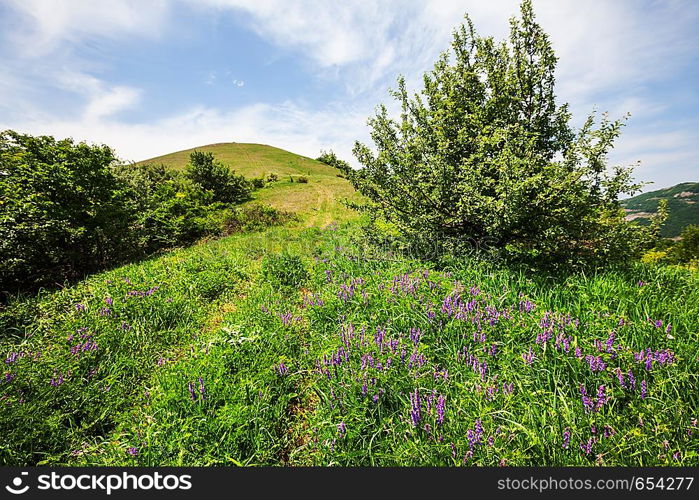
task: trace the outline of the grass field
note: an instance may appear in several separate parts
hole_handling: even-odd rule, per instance
[[[629,272],[557,277],[532,276],[474,261],[457,261],[440,269],[412,259],[358,255],[351,222],[344,227],[280,228],[225,238],[97,275],[74,287],[13,302],[0,316],[4,362],[1,464],[196,465],[585,465],[699,464],[698,392],[699,276],[687,270],[638,266]]]
[[[345,207],[341,202],[346,199],[354,199],[357,195],[347,180],[338,176],[338,170],[315,160],[267,145],[236,143],[221,143],[185,150],[146,160],[140,163],[163,164],[174,169],[182,169],[188,162],[190,153],[194,150],[213,153],[217,159],[247,178],[266,177],[271,173],[277,174],[279,180],[254,193],[254,202],[261,202],[278,209],[293,212],[299,215],[304,226],[323,226],[333,221],[354,218],[356,214]],[[297,183],[298,177],[307,177],[308,183]]]

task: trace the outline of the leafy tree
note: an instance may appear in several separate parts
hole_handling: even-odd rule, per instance
[[[205,190],[210,191],[213,195],[213,201],[227,203],[238,203],[250,199],[251,185],[243,176],[237,175],[221,162],[215,160],[212,153],[195,151],[190,154],[190,161],[185,170],[185,176]]]
[[[331,150],[327,151],[321,150],[320,156],[315,159],[321,162],[332,167],[339,169],[341,172],[346,173],[351,169],[350,165],[345,161],[338,158],[335,153]]]
[[[48,136],[35,137],[8,130],[0,133],[0,291],[7,291],[76,276],[84,272],[104,267],[129,257],[132,252],[132,239],[129,230],[133,220],[130,208],[128,190],[115,176],[110,167],[115,160],[113,151],[105,145],[93,146],[68,139],[58,141]]]
[[[578,131],[572,129],[567,104],[556,104],[554,72],[557,60],[547,35],[535,21],[530,0],[521,3],[521,18],[511,18],[509,43],[477,35],[470,18],[454,32],[451,50],[443,53],[430,72],[423,76],[423,90],[410,96],[404,79],[399,77],[397,90],[390,92],[400,105],[400,117],[392,118],[383,104],[369,121],[375,151],[357,141],[353,151],[362,168],[345,172],[352,183],[369,201],[354,207],[371,213],[375,228],[386,221],[400,236],[400,241],[419,251],[461,252],[476,242],[508,258],[555,265],[621,259],[637,251],[639,229],[626,223],[618,200],[621,193],[632,193],[640,187],[630,181],[631,168],[607,169],[607,155],[619,133],[624,120],[611,120],[604,114],[599,121],[592,114]]]
[[[671,256],[674,261],[680,263],[687,263],[699,260],[699,225],[688,225],[682,232],[680,236],[681,238],[674,246],[671,251]]]

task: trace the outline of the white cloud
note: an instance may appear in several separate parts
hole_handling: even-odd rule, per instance
[[[20,15],[12,34],[16,46],[25,55],[35,57],[49,54],[65,47],[65,43],[76,43],[86,38],[118,37],[136,32],[142,36],[154,36],[159,34],[167,19],[168,5],[167,0],[58,0],[7,0]]]

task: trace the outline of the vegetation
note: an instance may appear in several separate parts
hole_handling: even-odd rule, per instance
[[[693,182],[688,182],[675,185],[673,187],[647,192],[621,201],[622,206],[627,212],[627,219],[632,220],[637,223],[647,225],[650,219],[658,210],[660,201],[666,200],[668,207],[668,218],[661,230],[661,235],[666,238],[673,238],[679,236],[688,225],[699,223],[699,183]]]
[[[455,259],[442,267],[381,253],[361,254],[352,223],[349,227],[268,229],[263,232],[239,234],[96,275],[74,287],[11,302],[0,315],[5,370],[0,388],[2,402],[0,461],[5,464],[184,465],[238,464],[243,465],[698,465],[697,416],[697,348],[699,285],[697,272],[639,264],[626,271],[544,277],[467,259]]]
[[[612,121],[603,115],[597,128],[592,115],[578,131],[571,130],[567,105],[557,105],[554,92],[556,58],[547,36],[534,19],[530,0],[522,3],[520,19],[512,18],[509,43],[499,43],[476,34],[470,19],[455,32],[451,53],[445,52],[424,79],[423,91],[411,97],[402,78],[393,94],[403,110],[398,120],[389,117],[386,106],[380,106],[376,115],[368,121],[376,151],[358,142],[353,152],[363,168],[349,172],[349,180],[370,202],[357,206],[393,227],[399,240],[421,254],[464,252],[475,246],[488,249],[504,258],[553,266],[623,261],[636,254],[648,235],[624,221],[618,198],[621,193],[631,193],[639,187],[630,181],[630,169],[619,167],[610,172],[605,159],[624,122]]]
[[[590,119],[579,132],[571,131],[566,107],[555,105],[553,90],[554,55],[525,0],[521,20],[513,20],[509,46],[476,36],[470,21],[455,34],[453,63],[445,54],[426,78],[423,94],[409,98],[402,80],[395,95],[404,107],[400,121],[392,120],[383,106],[370,122],[378,153],[360,144],[354,149],[364,168],[354,172],[331,151],[313,160],[261,144],[215,144],[137,164],[119,165],[109,147],[3,132],[0,136],[0,289],[10,290],[107,268],[67,287],[38,289],[33,295],[8,292],[0,309],[0,353],[6,357],[0,377],[0,465],[56,465],[159,466],[258,465],[439,466],[699,465],[699,272],[699,226],[687,226],[677,244],[659,238],[668,204],[661,201],[647,228],[624,221],[617,195],[634,187],[625,168],[607,174],[605,156],[622,124],[604,118],[597,130]],[[630,256],[625,266],[603,266]],[[341,203],[364,209],[362,218]],[[479,251],[469,255],[463,250],[474,243]],[[557,272],[541,272],[541,263]]]
[[[159,250],[192,243],[205,236],[216,236],[236,230],[259,228],[265,223],[273,224],[289,220],[290,215],[272,208],[237,210],[233,207],[251,198],[252,185],[243,177],[232,172],[209,153],[193,151],[183,173],[152,164],[119,165],[112,150],[106,146],[95,146],[47,137],[34,137],[7,130],[0,134],[0,294],[21,290],[25,291],[74,279],[94,271],[147,256]]]

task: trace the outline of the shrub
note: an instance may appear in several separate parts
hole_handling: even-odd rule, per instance
[[[327,151],[321,150],[320,156],[315,159],[325,164],[338,169],[343,173],[349,171],[351,168],[349,164],[345,161],[338,158],[335,153],[331,150]]]
[[[8,130],[0,133],[0,291],[10,291],[60,281],[125,260],[133,254],[132,235],[131,230],[134,217],[128,187],[116,177],[110,168],[115,159],[113,151],[107,146],[76,143],[71,139],[58,140],[47,136],[33,137]]]
[[[277,285],[288,287],[297,287],[308,279],[308,273],[300,257],[286,253],[272,254],[265,257],[262,263],[262,275],[270,282]]]
[[[605,114],[596,128],[593,114],[578,131],[572,129],[567,105],[557,105],[554,89],[556,58],[547,35],[535,21],[530,0],[522,2],[520,19],[512,19],[509,43],[500,44],[476,34],[470,19],[454,33],[451,53],[445,52],[424,77],[424,89],[410,97],[403,78],[398,78],[398,90],[391,92],[403,108],[399,119],[391,118],[383,105],[369,121],[376,152],[357,141],[353,152],[363,168],[344,172],[355,187],[370,201],[354,206],[396,227],[403,242],[419,252],[462,252],[473,247],[473,242],[507,259],[554,266],[621,261],[638,252],[642,229],[625,222],[618,195],[636,191],[639,187],[630,181],[630,168],[607,169],[606,157],[623,124],[623,120],[610,121]]]
[[[307,177],[303,176],[299,176],[296,181],[299,183],[308,183],[309,181]]]
[[[251,187],[254,189],[262,189],[265,185],[265,179],[262,177],[258,177],[256,178],[252,178],[250,181]]]
[[[203,189],[212,192],[214,201],[225,203],[238,203],[250,199],[251,185],[243,176],[237,175],[221,162],[215,160],[212,153],[194,151],[190,156],[190,162],[185,168],[185,176]]]
[[[226,235],[235,233],[260,230],[272,226],[281,225],[296,218],[294,213],[282,211],[266,205],[254,204],[244,206],[232,212],[228,213],[223,222],[223,234]]]
[[[681,239],[675,244],[671,251],[671,256],[674,261],[678,263],[688,263],[699,258],[699,225],[688,225],[682,232],[680,236]]]
[[[269,173],[266,180],[267,183],[277,182],[278,180],[278,175],[275,173]]]

